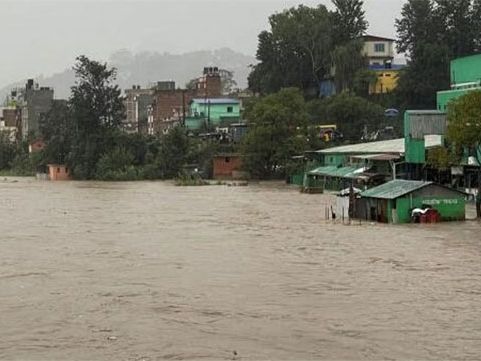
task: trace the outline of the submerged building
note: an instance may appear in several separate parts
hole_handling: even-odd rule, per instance
[[[355,200],[354,211],[355,218],[386,223],[409,223],[413,221],[413,211],[418,210],[426,210],[426,215],[430,210],[439,217],[434,221],[463,221],[466,217],[465,204],[466,206],[466,194],[431,182],[402,180],[398,179],[386,183],[377,187],[362,192],[359,198]]]
[[[325,149],[314,152],[312,156],[317,159],[318,167],[309,170],[304,176],[303,187],[308,191],[313,190],[317,192],[327,190],[337,191],[353,185],[361,189],[366,189],[397,178],[409,178],[409,168],[406,164],[406,156],[410,153],[405,138],[390,140],[356,144]],[[428,135],[423,138],[423,151],[438,147],[444,143],[441,135]]]

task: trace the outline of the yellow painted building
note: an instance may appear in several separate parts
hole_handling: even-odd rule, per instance
[[[393,91],[397,85],[399,72],[405,65],[397,65],[393,64],[394,58],[394,39],[370,35],[366,35],[362,37],[364,44],[363,54],[367,57],[369,69],[375,72],[377,76],[377,80],[376,83],[371,85],[369,91],[370,94],[384,94]]]
[[[397,87],[399,73],[400,69],[394,68],[396,69],[383,69],[379,70],[371,69],[376,73],[377,77],[376,83],[370,86],[369,93],[372,94],[383,94],[391,92]]]

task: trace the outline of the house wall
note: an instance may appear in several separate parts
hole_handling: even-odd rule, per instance
[[[480,81],[481,79],[481,54],[480,54],[452,60],[450,68],[451,70],[450,77],[451,75],[451,84],[459,84],[471,82]]]
[[[153,133],[159,133],[164,129],[163,122],[167,122],[173,119],[179,119],[183,116],[184,106],[186,114],[188,114],[189,104],[195,96],[196,94],[194,90],[157,90],[153,96],[152,112],[153,120]]]
[[[20,109],[14,108],[4,108],[3,111],[3,118],[6,127],[17,127],[20,123],[20,118],[21,116]]]
[[[206,119],[204,118],[196,117],[192,117],[188,116],[190,117],[186,117],[185,122],[185,127],[190,130],[198,130],[202,128],[206,123]]]
[[[437,109],[440,111],[447,111],[449,103],[454,100],[455,100],[471,91],[477,90],[481,90],[481,87],[473,87],[471,88],[442,91],[437,92]]]
[[[386,69],[381,71],[376,71],[377,78],[377,82],[373,85],[370,86],[369,93],[372,94],[381,94],[388,93],[392,91],[397,87],[399,71],[397,70],[392,70]]]
[[[396,206],[398,218],[398,223],[411,223],[411,210],[414,208],[420,208],[424,205],[428,205],[435,209],[440,213],[442,221],[460,221],[465,220],[465,210],[466,202],[463,197],[449,196],[445,197],[439,196],[417,196],[413,197],[407,196],[396,200]]]
[[[459,193],[434,184],[423,188],[396,200],[396,206],[399,222],[400,223],[407,223],[411,222],[411,210],[414,208],[419,208],[425,205],[431,206],[439,212],[443,221],[465,220],[465,208],[466,204],[465,197],[460,193]]]
[[[196,87],[197,91],[197,97],[220,97],[222,94],[222,83],[221,78],[219,73],[215,73],[211,74],[206,74],[198,80]]]
[[[233,172],[241,169],[242,162],[240,156],[231,156],[227,155],[225,156],[218,156],[214,157],[213,171],[213,175],[214,179],[227,179],[232,178]]]
[[[362,198],[360,199],[356,199],[354,214],[357,219],[372,221],[376,221],[384,223],[388,223],[392,222],[392,202],[388,200],[381,199],[367,198]]]
[[[369,65],[384,65],[384,60],[388,60],[394,58],[393,41],[373,40],[369,40],[364,42],[364,53],[369,59]],[[376,51],[376,44],[384,44],[384,51]]]
[[[52,181],[64,181],[71,180],[71,177],[69,168],[65,166],[61,165],[48,165],[48,171],[49,179]]]
[[[324,156],[324,160],[323,165],[326,166],[339,166],[345,164],[347,161],[347,156],[343,154],[325,154]]]
[[[22,110],[22,134],[25,139],[31,131],[36,134],[39,132],[39,122],[42,116],[46,114],[51,108],[53,101],[54,93],[53,89],[47,88],[42,88],[38,89],[26,89],[26,106]]]
[[[239,103],[225,104],[210,104],[210,106],[206,104],[201,104],[195,102],[191,104],[191,115],[197,114],[201,117],[210,117],[210,121],[215,125],[219,124],[223,118],[229,118],[238,119],[240,116],[240,108]],[[228,111],[228,108],[231,108],[231,112]]]
[[[437,109],[443,111],[447,110],[449,102],[473,90],[481,90],[480,84],[481,80],[481,54],[461,58],[451,61],[450,69],[451,85],[457,88],[455,89],[437,92]],[[467,83],[478,83],[476,84],[465,84]]]

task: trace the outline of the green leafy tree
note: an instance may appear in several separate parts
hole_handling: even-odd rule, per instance
[[[74,175],[78,178],[89,179],[94,177],[96,170],[96,165],[100,157],[109,150],[106,145],[111,142],[115,132],[119,127],[124,116],[124,107],[119,87],[113,84],[116,78],[116,69],[95,61],[91,60],[84,56],[77,57],[77,63],[74,67],[76,78],[76,83],[72,88],[72,94],[69,100],[69,104],[75,136],[69,162],[72,166]]]
[[[10,168],[11,164],[15,157],[16,149],[15,144],[11,141],[9,133],[7,132],[0,131],[0,170],[4,170]]]
[[[96,166],[97,173],[96,178],[101,180],[116,181],[130,181],[138,179],[138,174],[137,170],[133,164],[134,162],[134,155],[127,149],[123,147],[115,147],[102,155],[97,163],[97,168]]]
[[[439,22],[435,12],[435,3],[431,0],[408,0],[403,6],[400,19],[395,20],[398,35],[397,48],[398,52],[407,54],[408,60],[408,67],[401,72],[398,83],[397,92],[404,106],[412,108],[434,108],[436,90],[447,89],[449,85],[449,50],[448,45],[440,41],[440,35],[443,31],[442,26]]]
[[[269,19],[271,30],[260,33],[257,54],[258,64],[254,66],[249,79],[249,86],[254,92],[267,93],[279,91],[282,87],[297,87],[303,90],[305,94],[317,94],[321,80],[330,72],[331,64],[330,54],[333,48],[331,16],[326,7],[322,5],[314,8],[301,5],[296,8],[292,8],[281,13],[272,15]]]
[[[442,27],[439,35],[440,41],[447,45],[450,52],[450,58],[462,57],[473,53],[475,45],[475,28],[473,22],[478,20],[472,18],[473,7],[472,6],[472,0],[435,0],[436,7],[434,12],[434,16],[437,22]]]
[[[177,176],[181,173],[183,166],[190,162],[191,143],[189,137],[186,135],[185,128],[177,127],[172,129],[165,135],[161,139],[161,143],[158,158],[158,166],[160,170],[160,174],[161,178],[172,178]]]
[[[408,60],[408,67],[402,71],[398,83],[397,93],[404,107],[415,108],[433,108],[435,104],[435,95],[438,90],[448,89],[450,85],[449,65],[452,59],[472,54],[477,51],[481,50],[481,5],[479,0],[408,0],[403,7],[400,19],[395,20],[398,36],[397,46],[398,52],[407,54]]]
[[[344,44],[360,37],[366,32],[369,24],[365,18],[364,1],[360,0],[331,0],[336,9],[332,16],[333,16],[334,35],[336,39],[335,42],[339,44]]]
[[[471,14],[472,31],[474,40],[474,52],[478,53],[481,52],[481,0],[474,0],[473,3]]]
[[[477,160],[479,165],[481,162],[481,91],[472,91],[452,102],[451,101],[448,112],[448,138],[458,147],[466,148]],[[476,205],[478,218],[481,217],[481,166],[478,169],[478,194]]]
[[[308,115],[306,109],[306,104],[300,91],[293,88],[287,88],[258,100],[248,112],[246,116],[249,121],[250,129],[241,146],[241,151],[244,156],[244,167],[255,177],[261,178],[284,177],[286,170],[286,166],[292,157],[307,149],[307,131]]]
[[[355,74],[353,82],[353,90],[356,95],[366,98],[369,96],[370,88],[374,86],[378,80],[378,76],[376,72],[368,69],[361,69]]]
[[[344,135],[344,140],[356,142],[361,139],[364,130],[373,131],[381,128],[384,124],[384,110],[380,105],[371,102],[364,98],[348,93],[343,93],[338,95],[328,98],[311,102],[309,106],[312,121],[321,124],[336,124],[338,130]]]
[[[64,164],[66,161],[70,152],[74,134],[72,124],[72,120],[68,103],[63,101],[54,101],[50,110],[42,120],[40,124],[40,129],[41,135],[46,144],[43,154],[45,163],[51,163]]]
[[[362,54],[362,50],[365,44],[360,40],[354,40],[346,43],[335,48],[332,54],[333,62],[335,71],[335,75],[334,77],[337,91],[341,93],[345,91],[352,91],[355,87],[358,74],[364,72],[367,66],[367,59]]]

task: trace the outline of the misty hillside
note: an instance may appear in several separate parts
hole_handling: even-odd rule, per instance
[[[118,69],[118,83],[122,89],[129,88],[133,85],[146,86],[153,82],[164,80],[175,80],[177,87],[182,87],[190,80],[201,75],[204,66],[217,66],[234,72],[234,77],[239,87],[243,88],[247,86],[247,78],[249,71],[249,65],[255,63],[255,58],[239,53],[227,48],[223,48],[215,51],[198,51],[181,54],[175,54],[151,52],[144,52],[136,54],[126,50],[118,51],[111,55],[108,61],[109,65],[114,66]],[[74,75],[72,69],[67,69],[62,72],[46,77],[35,77],[36,81],[42,86],[47,86],[55,88],[55,98],[69,98],[70,88],[74,82]],[[4,99],[13,86],[24,86],[26,79],[19,79],[18,83],[8,85],[0,90],[0,99]]]

